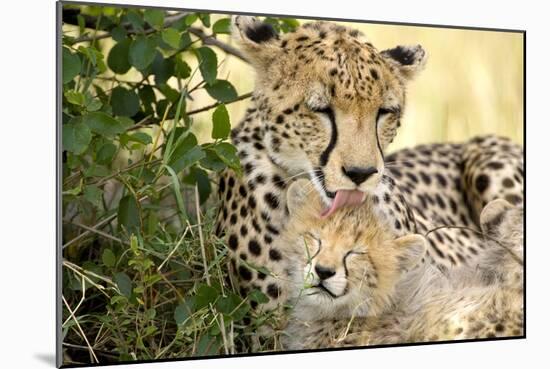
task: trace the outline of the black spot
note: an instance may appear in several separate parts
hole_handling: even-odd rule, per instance
[[[257,204],[256,205],[256,201],[254,197],[252,196],[251,195],[248,199],[248,205],[251,209],[255,209]]]
[[[256,143],[255,141],[254,146],[257,150],[263,150],[264,148],[264,147],[261,143],[257,142]]]
[[[396,220],[395,223],[395,228],[399,230],[400,228],[401,230],[401,224],[399,220]]]
[[[502,182],[502,185],[506,188],[510,188],[514,186],[514,183],[512,179],[508,178],[504,178]]]
[[[238,272],[241,278],[247,281],[250,281],[252,278],[252,273],[248,268],[243,265],[240,265],[238,268]]]
[[[442,198],[439,194],[436,194],[435,197],[436,201],[440,208],[445,209],[446,207],[446,206]]]
[[[218,190],[220,194],[224,192],[225,190],[225,182],[224,178],[220,178]]]
[[[496,332],[500,332],[504,331],[504,326],[500,323],[499,323],[495,325],[495,330]]]
[[[509,202],[514,205],[520,204],[522,199],[521,198],[520,196],[513,194],[509,194],[505,196],[505,199]]]
[[[271,209],[277,209],[279,205],[279,201],[277,196],[270,192],[269,192],[264,195],[264,199],[265,201]]]
[[[257,231],[255,232],[261,233],[261,228],[256,219],[254,218],[253,217],[252,222],[253,228]]]
[[[230,218],[230,221],[231,225],[235,225],[237,222],[237,218],[236,214],[232,214]]]
[[[261,254],[261,248],[259,244],[256,240],[253,239],[249,241],[248,246],[249,251],[254,255],[257,256]]]
[[[491,169],[496,170],[502,169],[504,166],[501,162],[494,161],[487,163],[487,165],[486,166]]]
[[[266,291],[268,295],[274,299],[276,299],[279,297],[280,293],[280,291],[278,285],[273,283],[270,283],[267,287]]]
[[[419,182],[417,176],[412,173],[408,172],[407,174],[406,172],[406,176],[414,183],[418,183]]]
[[[276,118],[276,123],[280,124],[284,122],[284,116],[282,115],[278,115]]]
[[[247,196],[247,192],[244,186],[242,185],[240,186],[239,187],[239,193],[242,197],[246,197]]]
[[[243,204],[240,209],[240,216],[242,217],[246,217],[247,215],[247,210],[245,206]]]
[[[421,171],[419,174],[422,180],[426,185],[430,185],[431,183],[431,179],[426,173]]]
[[[447,186],[447,181],[444,176],[439,173],[436,173],[435,175],[438,182],[440,186],[445,187]]]
[[[481,194],[485,191],[486,191],[489,186],[490,182],[490,180],[488,176],[484,174],[481,174],[475,178],[475,186],[477,190],[477,192]]]
[[[371,75],[374,80],[378,80],[379,78],[379,76],[376,70],[374,69],[370,69],[370,73]]]
[[[280,252],[277,250],[273,248],[271,250],[270,248],[269,255],[270,259],[274,261],[278,261],[281,260],[282,257]]]
[[[292,108],[288,108],[284,110],[283,113],[287,115],[291,114],[293,113],[293,109]]]
[[[270,236],[266,234],[265,236],[264,234],[264,241],[268,244],[272,243],[273,242],[273,238]]]
[[[271,225],[269,224],[267,225],[266,226],[266,230],[275,235],[279,235],[279,230]]]
[[[284,181],[282,177],[276,174],[275,174],[272,179],[273,182],[275,186],[281,189],[284,189],[286,186]]]
[[[242,225],[240,229],[240,232],[241,236],[245,237],[248,233],[248,229],[247,229],[246,225]]]
[[[335,76],[338,72],[339,71],[335,68],[332,68],[329,72],[330,76]]]
[[[229,246],[232,250],[236,250],[238,246],[238,239],[236,235],[235,234],[231,234],[228,240],[228,244]]]
[[[457,205],[455,201],[451,198],[449,200],[449,204],[453,213],[456,213],[457,209]]]
[[[384,200],[386,203],[390,203],[390,197],[389,193],[385,193],[384,196]]]
[[[307,36],[301,36],[295,39],[297,40],[295,41],[299,42],[308,40],[310,38]]]
[[[245,33],[248,38],[256,43],[260,43],[265,42],[277,37],[277,33],[271,25],[267,23],[261,23],[247,28]]]
[[[257,184],[264,184],[266,180],[265,176],[261,174],[257,175],[259,176],[256,176],[255,180]]]

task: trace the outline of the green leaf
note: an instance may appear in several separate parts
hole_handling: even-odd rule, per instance
[[[186,306],[182,305],[178,305],[175,310],[174,313],[174,318],[176,322],[176,324],[180,325],[181,324],[189,317]]]
[[[211,24],[210,21],[210,14],[206,13],[199,13],[198,15],[202,23],[205,27],[209,28]]]
[[[87,148],[92,139],[92,135],[88,126],[79,119],[74,121],[74,123],[69,123],[62,126],[62,141],[63,149],[76,154],[81,154],[86,151]]]
[[[124,74],[128,72],[131,67],[129,60],[129,51],[131,43],[131,39],[124,39],[117,43],[110,51],[107,58],[107,64],[111,70],[115,73],[120,74]]]
[[[242,298],[234,293],[230,293],[226,296],[223,296],[218,299],[216,303],[216,306],[220,312],[224,314],[229,315],[243,302]]]
[[[148,85],[143,85],[139,90],[138,94],[145,109],[146,114],[151,114],[153,111],[152,104],[156,102],[156,97],[154,91],[152,87]]]
[[[81,61],[78,55],[73,53],[68,49],[64,47],[62,53],[62,79],[63,85],[71,81],[80,73],[81,69]]]
[[[206,356],[217,355],[219,349],[221,345],[217,337],[213,337],[207,334],[202,336],[198,343],[197,348],[196,356],[201,357]]]
[[[229,114],[224,104],[222,104],[217,107],[213,113],[212,118],[213,124],[211,137],[214,139],[223,139],[227,138],[230,132],[231,128],[230,120],[229,118]]]
[[[127,38],[127,32],[125,28],[121,26],[114,27],[111,31],[112,38],[117,42],[119,43]]]
[[[155,76],[155,83],[158,85],[165,84],[169,78],[173,76],[174,72],[174,62],[172,58],[164,58],[158,51],[152,66],[152,72]]]
[[[149,135],[144,132],[136,132],[136,133],[129,135],[128,136],[128,140],[131,141],[140,143],[144,145],[150,144],[152,143],[152,139],[150,135]]]
[[[117,285],[122,295],[126,296],[127,298],[131,297],[132,291],[132,282],[128,275],[127,274],[123,272],[119,272],[114,275],[114,281]]]
[[[136,199],[133,195],[127,195],[121,199],[119,203],[118,216],[118,221],[119,227],[123,227],[130,233],[139,233],[141,227],[141,223],[140,210],[139,205]]]
[[[84,198],[94,205],[96,207],[100,209],[103,207],[103,191],[99,188],[97,186],[89,185],[84,188]]]
[[[84,94],[81,93],[73,90],[69,90],[64,93],[65,97],[69,103],[80,106],[83,106],[85,102],[85,98]]]
[[[237,93],[235,89],[229,81],[223,80],[216,80],[215,82],[204,87],[210,96],[219,101],[224,103],[234,101],[238,97]]]
[[[132,42],[129,48],[129,60],[130,64],[137,68],[138,70],[142,71],[146,69],[153,61],[155,57],[156,51],[156,44],[154,38],[140,35],[135,38]]]
[[[162,28],[162,27],[164,23],[164,11],[155,9],[146,9],[144,12],[144,17],[145,21],[151,25],[153,27],[158,29]]]
[[[102,165],[100,165],[96,163],[92,163],[84,172],[84,176],[87,177],[102,177],[106,176],[110,174],[109,169]]]
[[[167,44],[174,49],[178,49],[180,45],[181,38],[181,34],[176,29],[172,28],[168,28],[162,31],[162,40]]]
[[[201,166],[209,170],[215,171],[218,172],[226,168],[227,167],[225,163],[220,159],[218,155],[214,150],[210,149],[206,149],[204,150],[206,155],[200,162]]]
[[[105,266],[110,267],[114,267],[116,263],[116,259],[115,255],[112,250],[108,249],[105,249],[103,252],[102,257],[102,261]]]
[[[143,29],[143,20],[140,13],[136,10],[130,9],[126,15],[127,20],[132,24],[133,28],[137,31],[142,31]]]
[[[210,180],[206,171],[195,166],[192,166],[189,173],[185,178],[184,176],[183,182],[190,185],[197,185],[199,194],[199,201],[202,205],[208,198],[211,192],[211,187]]]
[[[185,16],[185,24],[188,26],[192,25],[198,18],[198,15],[194,13],[191,13]]]
[[[257,289],[253,289],[248,295],[248,298],[252,301],[254,301],[258,303],[265,303],[269,302],[269,299],[264,293]]]
[[[215,22],[212,28],[213,32],[219,34],[230,34],[231,32],[231,23],[229,18],[224,18]]]
[[[214,303],[218,296],[219,296],[219,292],[214,288],[205,284],[201,284],[198,288],[195,298],[195,310],[201,309],[207,306],[211,303]]]
[[[191,73],[191,69],[187,63],[180,58],[175,58],[175,75],[179,78],[184,79],[189,77]]]
[[[100,164],[107,164],[111,162],[112,161],[117,149],[117,147],[113,144],[109,142],[101,146],[97,152],[96,157],[96,162]]]
[[[90,112],[83,116],[83,121],[93,132],[109,137],[124,132],[126,129],[125,125],[118,120],[114,118],[103,112],[97,111],[99,112]]]
[[[241,171],[240,167],[240,163],[239,159],[237,155],[237,150],[232,144],[225,142],[221,142],[214,146],[213,149],[218,155],[221,160],[228,166],[233,169],[239,172]]]
[[[203,78],[209,85],[215,83],[217,76],[217,57],[214,51],[207,47],[201,47],[195,50],[198,59],[200,72]]]
[[[138,112],[140,107],[140,103],[138,95],[132,90],[128,90],[120,86],[116,86],[112,91],[111,100],[111,104],[113,109],[113,113],[118,116],[125,116],[129,117],[133,116]]]
[[[186,168],[200,160],[205,156],[204,152],[200,146],[198,146],[196,137],[190,132],[183,140],[174,150],[168,162],[168,164],[176,173]]]

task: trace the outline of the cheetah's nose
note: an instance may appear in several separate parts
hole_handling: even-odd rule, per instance
[[[342,167],[343,174],[350,178],[357,186],[364,182],[370,177],[374,174],[379,171],[374,167],[360,168],[362,167],[353,167],[345,168],[347,167]]]
[[[315,267],[315,271],[318,276],[321,280],[325,280],[335,275],[336,273],[333,269],[319,265],[317,264]]]

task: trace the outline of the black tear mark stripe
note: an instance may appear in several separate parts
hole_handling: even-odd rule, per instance
[[[337,142],[338,136],[337,128],[336,124],[335,117],[333,110],[329,107],[321,111],[319,111],[327,115],[330,121],[331,125],[331,137],[329,143],[327,147],[323,152],[320,157],[320,164],[323,168],[327,164],[329,156],[331,152],[334,148]]]

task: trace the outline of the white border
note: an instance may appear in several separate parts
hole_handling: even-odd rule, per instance
[[[0,306],[0,316],[2,320],[0,366],[4,368],[26,367],[31,368],[53,367],[55,346],[55,108],[55,0],[11,0],[2,3],[2,50],[0,54],[2,99],[0,157],[1,163],[0,192],[1,196],[0,243],[2,296]],[[528,283],[527,340],[441,345],[290,355],[149,364],[140,364],[138,368],[257,368],[313,366],[317,368],[330,368],[346,366],[381,367],[465,368],[486,366],[504,368],[520,367],[531,362],[546,362],[544,349],[548,347],[548,267],[550,246],[542,233],[547,231],[547,198],[549,121],[548,116],[548,71],[549,57],[547,12],[543,8],[545,2],[511,1],[485,2],[468,0],[442,1],[312,1],[278,0],[269,2],[204,0],[120,0],[119,3],[274,13],[421,23],[520,29],[527,29],[527,159],[527,217]]]

